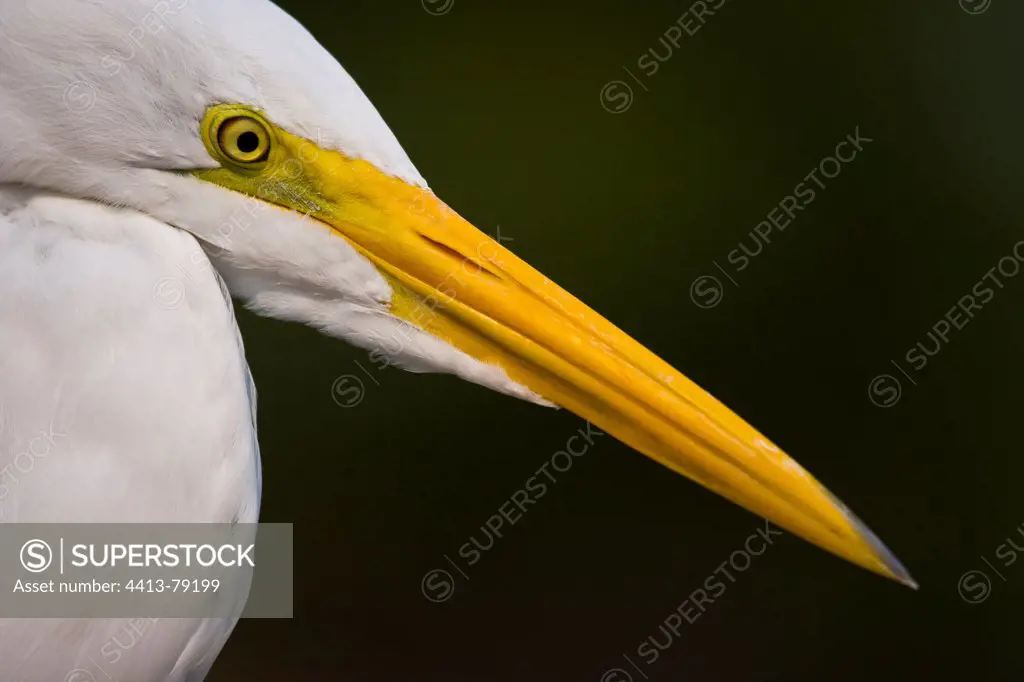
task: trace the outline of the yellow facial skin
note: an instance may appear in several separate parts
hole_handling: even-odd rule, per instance
[[[565,407],[653,459],[813,543],[867,569],[915,587],[908,573],[875,536],[804,469],[738,416],[676,370],[455,213],[429,191],[384,174],[373,165],[315,145],[272,124],[259,111],[236,105],[218,105],[209,109],[200,129],[210,154],[224,166],[196,173],[198,178],[310,216],[348,242],[379,269],[393,287],[392,313],[484,362],[500,366],[513,379],[554,403]],[[221,148],[223,125],[240,126],[262,127],[267,132],[267,151],[254,161],[239,160],[231,149]]]

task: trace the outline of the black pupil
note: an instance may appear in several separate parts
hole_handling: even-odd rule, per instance
[[[258,149],[259,145],[259,136],[255,133],[251,131],[247,131],[240,134],[237,139],[237,148],[244,153],[251,153]]]

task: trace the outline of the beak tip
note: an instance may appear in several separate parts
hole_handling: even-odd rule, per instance
[[[832,493],[825,489],[827,495],[846,518],[852,529],[869,549],[873,560],[869,563],[854,561],[865,568],[896,581],[916,591],[920,587],[904,566],[895,555],[866,524]]]
[[[919,590],[919,585],[909,572],[895,556],[883,546],[885,554],[881,557],[892,576],[896,581],[906,586],[915,591]]]
[[[896,581],[916,591],[920,588],[909,572],[895,555],[864,522],[848,511],[847,512],[850,522],[873,551],[875,557],[882,566],[882,573]]]
[[[883,562],[894,580],[910,588],[915,591],[919,590],[919,585],[909,572],[897,558],[884,546],[879,546],[880,552],[879,557]]]

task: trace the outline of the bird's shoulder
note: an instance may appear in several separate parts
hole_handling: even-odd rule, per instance
[[[259,468],[255,431],[254,394],[231,304],[221,281],[192,236],[132,211],[62,197],[0,188],[0,520],[26,522],[256,521]],[[235,624],[231,619],[0,619],[0,667],[3,679],[107,679],[119,682],[202,679]]]
[[[253,406],[254,394],[233,310],[219,277],[193,236],[134,211],[42,194],[16,200],[9,194],[0,201],[0,507],[6,520],[232,521],[256,519],[259,474]],[[45,444],[61,457],[33,456],[30,445],[41,452]]]

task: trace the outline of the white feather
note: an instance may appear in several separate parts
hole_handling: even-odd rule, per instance
[[[54,439],[53,451],[0,492],[0,519],[7,521],[219,522],[257,519],[260,479],[251,386],[233,316],[221,283],[260,313],[304,322],[364,348],[381,350],[411,370],[448,372],[516,397],[544,402],[504,373],[391,316],[391,288],[372,265],[322,224],[174,171],[216,167],[197,131],[206,108],[221,101],[254,105],[288,131],[363,160],[413,185],[427,185],[378,113],[345,70],[300,26],[267,0],[0,0],[0,473],[39,432]],[[0,676],[4,680],[109,680],[113,682],[201,681],[232,628],[233,621],[190,619],[158,622],[117,662],[97,671],[104,645],[138,627],[116,620],[0,621]]]
[[[193,237],[140,214],[83,201],[26,192],[0,191],[0,362],[0,402],[3,418],[0,433],[0,518],[6,522],[255,522],[258,509],[259,466],[247,372],[230,302],[223,295],[217,275]],[[4,680],[62,680],[75,669],[90,670],[95,678],[132,682],[191,679],[208,669],[234,622],[193,619],[158,621],[139,635],[131,620],[0,620],[0,663]],[[111,664],[111,637],[123,645],[132,636],[140,641]]]

